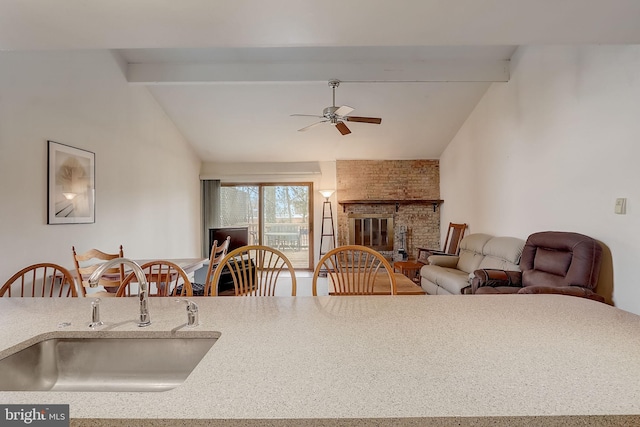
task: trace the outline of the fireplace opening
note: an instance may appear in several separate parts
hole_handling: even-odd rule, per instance
[[[393,251],[394,237],[394,232],[393,215],[383,214],[349,214],[349,244],[366,246],[378,251]]]

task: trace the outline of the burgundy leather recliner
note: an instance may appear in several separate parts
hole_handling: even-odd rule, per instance
[[[605,298],[594,292],[597,284],[603,249],[595,239],[578,233],[568,232],[547,231],[532,234],[528,237],[522,253],[520,265],[521,272],[496,270],[475,270],[472,282],[472,294],[504,294],[511,293],[528,294],[549,293],[577,296],[604,302]]]

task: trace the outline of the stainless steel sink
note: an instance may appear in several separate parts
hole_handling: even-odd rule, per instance
[[[139,337],[135,338],[115,337],[60,337],[44,339],[0,360],[0,391],[92,391],[96,392],[137,391],[167,391],[183,383],[220,336],[216,331],[207,336],[187,337]]]

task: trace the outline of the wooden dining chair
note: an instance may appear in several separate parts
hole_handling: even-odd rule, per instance
[[[105,261],[124,257],[122,244],[120,245],[118,253],[111,254],[95,249],[91,249],[86,252],[81,254],[77,254],[74,246],[72,246],[73,255],[77,276],[78,283],[81,295],[86,296],[86,290],[89,286],[88,281],[89,276]],[[99,280],[99,285],[104,287],[106,293],[114,294],[125,278],[124,269],[124,265],[120,265],[106,270],[103,275]]]
[[[205,284],[210,284],[213,277],[213,273],[216,267],[222,260],[227,254],[230,243],[231,238],[232,237],[228,236],[218,247],[218,241],[214,240],[211,250],[210,255],[209,263],[205,280]]]
[[[291,263],[283,253],[276,249],[261,245],[251,245],[238,248],[228,253],[215,268],[212,280],[206,284],[205,295],[217,296],[219,283],[222,276],[233,281],[235,296],[275,296],[276,289],[278,282],[291,281],[291,296],[296,296],[296,282],[295,271]]]
[[[376,282],[381,280],[381,276],[390,283],[389,291],[390,295],[397,295],[396,279],[393,269],[388,261],[378,252],[368,247],[357,245],[346,245],[334,248],[325,254],[320,260],[314,272],[312,286],[312,295],[317,296],[317,285],[319,277],[326,275],[328,281],[330,295],[373,295],[375,291],[374,286]]]
[[[140,266],[146,277],[149,287],[149,296],[175,297],[180,296],[193,296],[192,284],[186,272],[179,266],[172,262],[164,260],[155,260],[143,264]],[[116,297],[137,295],[137,285],[133,293],[131,288],[132,283],[137,283],[137,276],[131,271],[125,278],[117,290]]]
[[[76,285],[72,274],[65,268],[56,264],[50,263],[37,263],[24,268],[13,275],[0,289],[0,297],[77,297]]]
[[[428,257],[432,255],[457,255],[459,250],[459,245],[464,235],[467,225],[466,223],[461,224],[451,223],[450,222],[442,249],[433,249],[422,247],[418,247],[418,253],[417,260],[423,263],[427,263]]]

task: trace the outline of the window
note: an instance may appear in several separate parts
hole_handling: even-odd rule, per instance
[[[249,244],[259,244],[269,246],[282,251],[296,269],[313,269],[312,252],[313,245],[311,227],[313,220],[311,200],[312,188],[312,183],[290,183],[282,184],[262,183],[260,184],[223,184],[220,193],[220,225],[224,227],[229,226],[245,226],[249,228]]]

